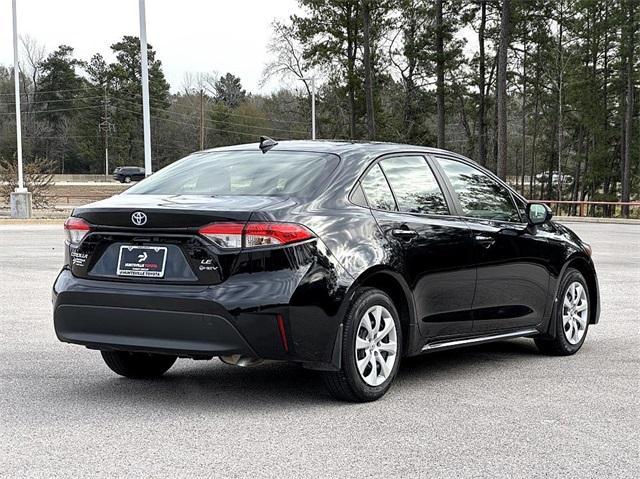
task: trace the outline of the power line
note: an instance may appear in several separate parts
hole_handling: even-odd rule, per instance
[[[230,112],[224,112],[224,114],[230,116],[246,118],[255,119],[261,119],[266,121],[286,123],[291,123],[302,124],[307,125],[308,122],[293,120],[283,120],[261,116],[253,115],[249,115]],[[137,105],[140,105],[140,103],[122,98],[117,98],[118,100]],[[191,114],[187,113],[177,112],[170,112],[172,113],[191,117]],[[209,108],[204,110],[208,113],[219,113],[216,110]],[[160,107],[152,107],[150,108],[163,111],[170,111]],[[174,102],[174,106],[179,107],[183,107],[183,105],[179,105]],[[304,132],[305,134],[308,132]]]
[[[238,126],[243,127],[273,131],[279,131],[291,133],[297,133],[305,135],[309,133],[305,131],[295,130],[291,130],[280,128],[275,127],[259,126],[249,125],[225,121],[226,120],[218,120],[209,118],[205,118],[204,121],[209,122],[213,124],[217,124],[222,123],[226,125]],[[151,107],[151,109],[171,114],[185,116],[191,119],[193,116],[165,109]],[[130,103],[134,103],[129,101],[116,98],[116,100]]]
[[[41,90],[34,91],[35,94],[48,93],[68,92],[73,91],[80,91],[85,90],[88,88],[84,87],[83,88],[73,89],[50,90],[46,91],[39,91]],[[13,96],[13,93],[10,94],[6,93],[0,93],[0,96]]]
[[[225,115],[242,118],[259,119],[272,122],[291,123],[306,125],[308,122],[296,120],[284,120],[262,116],[244,114],[229,112],[224,112]],[[45,103],[93,99],[102,98],[102,96],[90,96],[86,97],[77,97],[66,99],[41,100],[28,102],[29,105]],[[91,88],[97,88],[94,86],[77,89],[39,91],[32,92],[36,95],[46,93],[57,93],[75,91],[84,91],[88,93]],[[122,95],[123,91],[109,92],[113,98],[133,104],[137,105],[141,103],[128,99],[118,98],[118,95]],[[141,94],[133,93],[126,96],[129,98],[140,98]],[[0,105],[11,106],[16,104],[13,102],[0,102]],[[166,109],[158,106],[151,106],[152,109],[167,111]],[[215,110],[209,108],[204,110],[209,113],[215,113]],[[187,113],[175,112],[175,114],[188,115]],[[0,96],[8,96],[13,94],[0,94]],[[181,107],[184,105],[173,104],[177,107]],[[152,98],[151,103],[158,101]]]
[[[205,126],[204,128],[207,130],[216,131],[226,133],[236,134],[248,136],[254,138],[260,134],[256,133],[250,133],[223,129]],[[158,120],[165,121],[185,126],[189,126],[193,128],[197,128],[195,124],[173,120],[169,118],[164,118],[152,115],[151,118]],[[138,115],[141,115],[141,113],[135,111],[124,109],[125,108],[115,107],[122,111],[123,111]],[[255,127],[247,126],[247,128],[253,128]]]
[[[34,101],[27,102],[27,105],[30,105],[46,103],[67,102],[71,102],[79,100],[85,100],[89,99],[102,98],[102,96],[92,96],[88,97],[78,97],[63,99],[44,100]],[[15,102],[0,102],[0,106],[15,106]]]
[[[97,106],[87,106],[68,108],[51,110],[47,110],[38,112],[32,112],[35,113],[39,113],[44,114],[58,112],[77,110],[90,109],[101,108],[100,104]],[[0,115],[8,115],[15,116],[15,112],[0,112]],[[28,112],[20,111],[22,112],[20,113],[30,113]]]
[[[254,130],[271,131],[294,134],[307,135],[308,131],[297,130],[293,130],[271,126],[248,125],[244,124],[209,118],[203,120],[213,125],[230,125]],[[77,110],[102,108],[100,105],[93,105],[49,110],[31,111],[23,111],[20,113],[30,113],[43,114]],[[306,124],[306,122],[273,119],[265,117],[250,115],[246,115],[229,112],[223,112],[224,115],[254,119],[258,119],[270,122],[295,123]],[[78,100],[83,101],[100,98],[100,96],[88,96],[68,99],[43,100],[28,103],[28,105],[66,101],[72,102]],[[172,115],[176,115],[188,118],[194,118],[189,114],[158,107],[150,107],[154,110]],[[213,127],[204,127],[209,130],[239,134],[249,134],[242,132]],[[112,98],[118,101],[135,105],[139,103],[115,96]],[[70,89],[68,90],[52,90],[48,92],[78,91],[86,89]],[[0,103],[0,106],[11,106],[16,104],[11,102]],[[0,112],[0,115],[15,115],[15,112]],[[139,114],[141,113],[122,108],[119,108],[123,111],[132,113]],[[215,110],[207,109],[207,113],[217,113]],[[155,119],[167,120],[165,118],[154,116]],[[179,123],[184,125],[193,126],[189,123],[183,122]]]

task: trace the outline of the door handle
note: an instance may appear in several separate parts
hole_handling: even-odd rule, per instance
[[[494,237],[487,235],[482,234],[478,234],[474,236],[475,240],[482,246],[485,248],[488,248],[492,246],[495,242],[496,241]]]
[[[403,228],[397,228],[399,229],[394,229],[391,231],[392,235],[399,238],[408,239],[418,236],[418,235],[417,231],[409,229]]]
[[[479,234],[475,236],[475,239],[480,242],[493,242],[496,240],[491,236]]]

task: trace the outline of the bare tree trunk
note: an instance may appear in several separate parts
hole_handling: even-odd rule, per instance
[[[557,131],[558,153],[557,165],[558,173],[558,200],[562,201],[563,177],[562,159],[563,151],[563,137],[564,133],[563,122],[563,103],[564,61],[563,57],[564,49],[563,38],[565,5],[563,0],[560,4],[559,33],[558,42],[558,69],[559,74],[558,85],[558,133]],[[561,208],[561,204],[558,202],[557,213],[559,215]],[[551,167],[550,172],[554,169]]]
[[[525,42],[523,49],[523,57],[522,90],[522,165],[521,188],[522,195],[524,195],[525,172],[526,164],[526,109],[527,75],[526,65],[527,57],[527,46]]]
[[[497,126],[498,130],[497,134],[498,138],[497,146],[498,150],[497,161],[497,174],[501,179],[506,179],[507,173],[507,100],[506,96],[507,70],[507,50],[509,46],[510,36],[510,0],[503,0],[501,19],[499,55],[498,60],[497,85]]]
[[[350,139],[355,139],[356,121],[355,91],[354,90],[353,80],[354,70],[354,61],[351,56],[348,62],[348,73],[349,79],[347,80],[348,86],[349,114],[349,129]]]
[[[635,42],[634,1],[627,0],[628,6],[627,44],[626,67],[627,82],[626,89],[626,106],[624,122],[623,155],[621,173],[621,202],[629,202],[630,198],[630,180],[631,148],[633,121],[634,97],[634,92],[633,71]],[[623,216],[628,217],[629,213],[629,206],[622,206],[622,212]]]
[[[529,183],[530,187],[529,198],[535,198],[535,167],[537,152],[537,142],[539,122],[539,108],[540,86],[540,73],[541,75],[539,60],[540,60],[539,53],[539,47],[538,45],[536,54],[538,58],[536,62],[535,87],[534,114],[534,119],[532,145],[532,157],[530,173],[530,179]]]
[[[445,109],[444,78],[445,60],[444,56],[443,11],[443,0],[436,0],[435,4],[436,10],[436,91],[437,113],[437,148],[445,148]]]
[[[604,50],[603,73],[603,99],[602,106],[604,114],[603,135],[604,142],[608,142],[609,134],[609,116],[608,87],[610,74],[609,63],[609,33],[607,29],[604,30]],[[606,196],[608,193],[610,180],[609,175],[605,175],[603,182],[603,190]],[[605,10],[604,22],[608,26],[609,18],[609,2],[604,2]],[[594,60],[594,77],[597,73],[597,56]],[[613,158],[610,160],[611,170],[615,167],[613,156],[615,155],[609,155]],[[593,186],[595,189],[595,179]],[[595,150],[595,143],[594,145],[594,152]]]
[[[557,156],[554,155],[554,151],[552,148],[549,152],[548,175],[547,182],[547,199],[553,199],[552,195],[553,189],[553,171],[555,167],[557,159]],[[558,131],[558,123],[559,117],[556,117],[553,127],[553,137],[557,137]]]
[[[479,97],[478,122],[479,128],[479,145],[478,158],[481,165],[485,166],[487,159],[487,149],[486,142],[487,138],[486,111],[486,69],[485,46],[486,10],[486,0],[481,0],[481,17],[478,35],[479,47],[479,79],[478,83]]]
[[[356,113],[355,90],[355,67],[357,50],[357,17],[350,7],[347,11],[348,18],[347,31],[347,83],[349,106],[349,125],[350,139],[355,139],[356,133]],[[354,22],[355,17],[356,21]]]
[[[371,20],[369,0],[362,0],[363,24],[363,60],[365,72],[364,87],[365,85],[366,113],[368,140],[375,140],[376,133],[375,128],[374,103],[373,98],[373,77],[371,55],[371,49],[370,26]]]
[[[405,52],[412,52],[408,55],[405,54],[407,62],[406,73],[402,74],[404,90],[403,111],[403,124],[404,128],[403,135],[406,143],[415,143],[417,139],[417,130],[416,126],[417,122],[416,104],[416,86],[414,77],[417,66],[417,60],[415,52],[415,46],[417,31],[417,15],[412,3],[409,8],[406,9],[404,19],[406,23],[406,27],[404,31],[404,44]]]

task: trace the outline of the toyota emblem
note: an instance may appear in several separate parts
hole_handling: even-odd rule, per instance
[[[137,211],[132,214],[131,219],[134,225],[139,226],[143,226],[147,221],[147,215],[141,211]]]

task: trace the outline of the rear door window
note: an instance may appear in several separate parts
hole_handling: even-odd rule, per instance
[[[378,164],[376,164],[370,169],[362,180],[361,184],[370,207],[374,209],[396,211],[396,204],[388,183]]]
[[[382,160],[380,164],[388,180],[396,199],[400,211],[412,213],[443,215],[449,215],[449,210],[444,195],[434,175],[423,156],[399,156]]]

